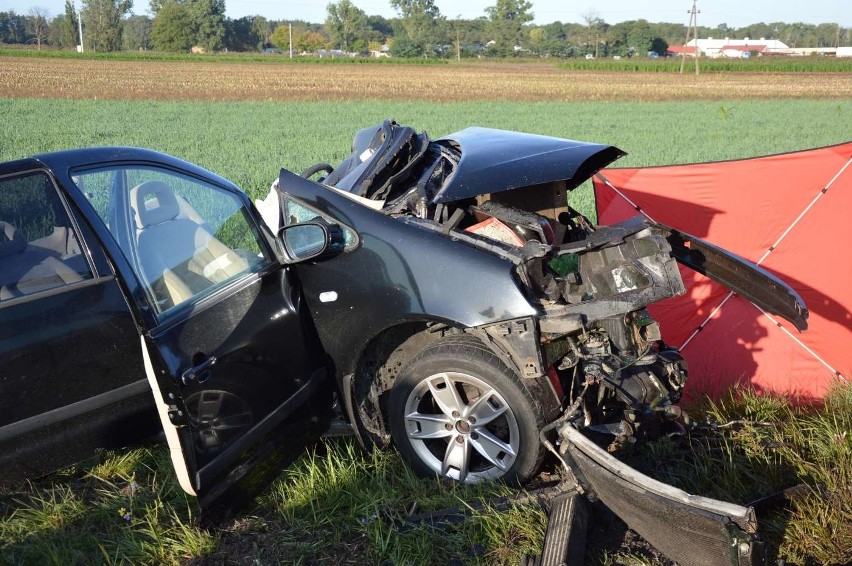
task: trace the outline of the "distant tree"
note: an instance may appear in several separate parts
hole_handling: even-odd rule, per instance
[[[645,56],[647,52],[652,50],[651,45],[654,38],[649,24],[646,20],[642,19],[632,22],[627,33],[627,41],[628,47],[634,48],[636,53],[641,56]]]
[[[208,51],[217,51],[221,49],[225,30],[225,0],[184,0],[192,19],[195,32],[195,38],[194,43]]]
[[[402,19],[402,25],[404,29],[408,55],[419,56],[434,54],[437,41],[437,23],[442,17],[439,10],[433,0],[390,0],[390,4],[400,15]],[[404,38],[398,38],[397,46]]]
[[[565,32],[560,21],[555,23],[534,27],[529,30],[529,47],[532,52],[540,56],[563,57],[569,56],[571,52],[570,46],[567,40]]]
[[[519,44],[523,35],[523,25],[533,20],[534,15],[531,11],[532,3],[527,0],[497,0],[496,5],[484,9],[490,21],[489,30],[491,34],[491,39],[495,42],[491,49],[493,53],[504,56],[515,54],[515,46]]]
[[[390,21],[382,16],[376,15],[367,16],[366,24],[368,28],[374,32],[377,38],[385,39],[394,35],[394,30]]]
[[[357,51],[366,47],[365,35],[367,19],[366,14],[349,0],[339,0],[339,2],[327,4],[327,16],[325,22],[325,28],[334,47],[340,48],[344,51]]]
[[[13,11],[7,12],[0,12],[0,43],[9,44],[26,43],[26,32],[24,18]]]
[[[71,47],[76,46],[79,42],[78,20],[76,11],[72,0],[65,0],[64,17],[60,22],[57,22],[59,26],[59,39],[61,47]]]
[[[94,51],[115,51],[121,49],[122,25],[122,20],[132,7],[132,0],[83,0],[82,17],[85,30],[84,38],[87,43],[87,47]]]
[[[275,29],[270,37],[270,43],[279,49],[286,53],[290,48],[290,25],[278,25]]]
[[[263,38],[263,35],[259,35],[256,31],[253,24],[254,16],[246,16],[238,19],[231,19],[229,18],[225,20],[225,33],[223,39],[223,47],[229,51],[243,52],[256,50]]]
[[[293,26],[292,31],[293,50],[294,54],[307,53],[314,53],[324,48],[329,42],[328,38],[319,32],[309,30],[305,27],[301,26]],[[290,26],[281,24],[276,28],[271,37],[271,43],[286,53],[290,47]]]
[[[252,29],[255,36],[259,38],[258,44],[258,48],[262,49],[270,42],[270,38],[275,28],[264,16],[254,16],[252,19]]]
[[[320,32],[304,29],[300,29],[298,33],[294,32],[293,41],[295,53],[314,53],[322,49],[328,45],[329,41],[327,37]]]
[[[584,43],[585,47],[585,54],[591,54],[597,57],[598,55],[599,40],[606,24],[596,11],[591,10],[582,15],[582,18],[586,24],[587,31]]]
[[[152,30],[152,40],[153,46],[157,51],[178,52],[188,52],[192,46],[195,38],[192,17],[184,5],[177,2],[168,2],[161,7],[153,21]]]
[[[165,17],[169,19],[177,18],[188,29],[181,31],[174,29],[174,22],[167,22],[163,25],[168,33],[162,35],[169,37],[166,43],[176,46],[183,45],[187,34],[191,35],[190,46],[197,45],[209,51],[214,51],[222,49],[225,32],[225,0],[151,0],[150,9],[155,14],[154,23],[165,13]],[[181,9],[174,9],[175,4]],[[165,41],[165,36],[160,38]]]
[[[49,31],[47,39],[48,44],[55,47],[62,47],[61,36],[61,29],[65,19],[64,14],[60,14],[49,20]]]
[[[130,51],[149,50],[153,48],[152,34],[153,22],[150,17],[143,15],[131,15],[124,23],[123,48]]]
[[[30,34],[40,50],[42,43],[47,41],[50,30],[48,19],[48,11],[44,8],[35,6],[30,8],[29,13],[29,17],[27,20],[27,31]]]

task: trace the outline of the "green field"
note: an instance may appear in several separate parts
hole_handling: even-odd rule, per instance
[[[146,147],[175,155],[230,178],[255,198],[265,193],[281,167],[298,171],[319,161],[339,163],[348,153],[354,131],[390,117],[439,137],[472,125],[510,129],[616,145],[629,153],[618,165],[638,166],[734,159],[810,148],[847,141],[852,131],[852,101],[808,101],[804,100],[654,103],[596,102],[566,103],[528,102],[484,102],[431,104],[422,102],[208,103],[40,100],[0,100],[0,161],[56,150],[95,145],[125,145]],[[587,203],[591,196],[580,192],[576,197]]]

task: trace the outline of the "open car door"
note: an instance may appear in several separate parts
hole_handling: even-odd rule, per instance
[[[133,277],[126,277],[128,292],[140,304],[141,338],[145,368],[166,436],[175,470],[184,491],[197,495],[204,512],[225,517],[258,492],[328,427],[333,386],[326,378],[325,359],[298,286],[276,256],[270,236],[261,230],[244,194],[216,180],[149,164],[124,164],[74,172],[74,180],[87,195],[104,194],[98,209]]]

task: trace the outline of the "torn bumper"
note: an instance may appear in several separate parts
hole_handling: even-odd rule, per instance
[[[642,474],[613,457],[586,437],[572,425],[566,424],[558,430],[570,465],[584,489],[598,498],[640,535],[661,552],[682,566],[737,566],[760,565],[764,563],[763,546],[756,536],[757,522],[752,508],[690,494]]]

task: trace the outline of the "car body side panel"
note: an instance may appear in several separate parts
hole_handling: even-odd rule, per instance
[[[282,169],[280,180],[280,190],[357,232],[360,241],[357,248],[333,258],[296,266],[324,347],[334,360],[339,374],[351,372],[359,353],[370,339],[386,328],[413,320],[431,320],[471,327],[532,316],[535,312],[515,281],[511,262],[406,220],[386,216],[312,181]]]
[[[431,201],[436,204],[555,181],[566,181],[568,190],[576,187],[596,172],[626,154],[613,146],[568,140],[559,138],[487,128],[472,127],[443,138],[437,142],[460,146],[461,159],[453,175]]]

